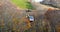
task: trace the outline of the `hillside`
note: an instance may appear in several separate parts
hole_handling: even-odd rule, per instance
[[[30,12],[26,12],[26,9],[25,9],[26,7],[25,7],[25,4],[22,3],[26,3],[24,2],[25,0],[24,1],[22,0],[20,1],[20,0],[0,0],[0,30],[1,32],[53,32],[54,31],[55,32],[56,31],[60,32],[60,25],[59,24],[60,24],[60,20],[59,19],[60,19],[60,10],[58,8],[56,8],[38,3],[30,3],[36,8],[35,10],[31,10]],[[30,22],[30,20],[28,19],[29,17],[26,17],[28,13],[28,15],[33,16],[34,17],[34,21],[33,22]],[[17,9],[17,7],[22,8],[22,9]],[[55,9],[59,11],[55,11]],[[55,25],[56,22],[58,23]],[[56,28],[57,30],[54,29]],[[12,1],[11,3],[10,1]],[[20,2],[22,2],[21,4]],[[55,22],[55,20],[57,21]],[[49,22],[50,20],[51,22]],[[54,24],[53,26],[52,24]],[[59,16],[57,17],[57,16]],[[52,20],[54,20],[52,21]],[[53,23],[51,24],[51,23]],[[55,25],[55,27],[54,26]],[[27,0],[26,1],[27,1]],[[22,5],[21,5],[22,4]],[[52,14],[51,14],[52,13]],[[50,18],[50,19],[49,19]],[[48,19],[49,19],[49,20]],[[51,25],[52,25],[52,26]]]

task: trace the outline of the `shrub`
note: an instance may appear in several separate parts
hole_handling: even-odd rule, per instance
[[[34,9],[34,8],[30,2],[26,2],[26,8],[29,9]]]

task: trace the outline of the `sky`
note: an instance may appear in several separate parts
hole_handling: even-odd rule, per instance
[[[35,2],[42,2],[44,0],[35,0]]]

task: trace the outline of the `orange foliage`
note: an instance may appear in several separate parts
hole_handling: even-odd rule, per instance
[[[55,9],[49,8],[48,11],[54,10]]]

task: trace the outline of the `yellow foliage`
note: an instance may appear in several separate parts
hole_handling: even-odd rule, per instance
[[[26,20],[27,24],[27,28],[30,28],[31,26],[30,22],[27,18]]]
[[[4,21],[5,20],[1,19],[1,28],[4,28]]]

